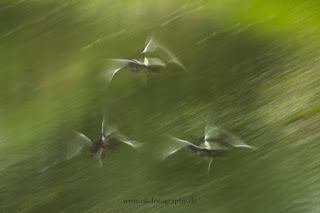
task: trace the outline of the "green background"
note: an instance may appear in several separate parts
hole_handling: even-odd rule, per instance
[[[239,212],[300,212],[320,212],[319,124],[320,120],[320,53],[320,5],[319,1],[249,0],[209,0],[205,1],[135,0],[116,1],[80,0],[59,1],[21,0],[16,1],[2,0],[0,4],[0,212],[66,212],[214,212],[218,213]],[[224,158],[213,161],[210,177],[206,173],[207,161],[184,152],[179,152],[162,162],[157,161],[158,146],[166,140],[164,136],[170,134],[186,139],[203,134],[207,120],[230,131],[258,149],[254,151],[246,149],[230,149]],[[160,73],[148,75],[146,85],[140,75],[124,70],[118,73],[109,85],[100,77],[107,66],[108,58],[126,58],[136,55],[144,46],[145,40],[148,35],[153,35],[179,57],[190,72],[184,72],[172,63]],[[97,161],[84,152],[70,160],[64,160],[70,143],[74,142],[74,130],[82,132],[91,138],[99,138],[102,114],[106,110],[122,132],[132,139],[144,143],[143,149],[137,150],[122,144],[116,152],[107,152],[101,169]],[[152,199],[196,199],[196,203],[187,205],[143,204],[123,204],[124,199]]]

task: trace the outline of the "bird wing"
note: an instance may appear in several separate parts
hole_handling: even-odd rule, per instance
[[[220,134],[219,133],[219,128],[216,126],[210,123],[207,123],[207,124],[205,128],[205,141],[209,140],[210,139],[215,139],[219,138]]]
[[[184,71],[187,71],[186,67],[182,64],[178,58],[170,51],[166,48],[165,47],[161,47],[161,48],[167,55],[167,61],[170,63],[174,63],[178,65],[182,68],[183,68]]]
[[[108,82],[112,82],[111,81],[116,73],[125,67],[130,63],[132,63],[132,60],[128,59],[110,59],[110,63],[105,73],[105,76],[104,76],[107,80]]]
[[[153,37],[150,37],[146,39],[145,47],[144,48],[142,52],[141,53],[153,52],[157,50],[158,49],[158,45],[157,42],[154,41]]]
[[[184,140],[171,136],[169,136],[169,143],[164,146],[164,148],[162,148],[160,155],[160,159],[163,160],[170,156],[171,155],[188,146],[192,146],[199,149],[203,149],[202,148],[188,141]]]
[[[145,57],[144,60],[144,65],[147,66],[165,66],[166,64],[164,61],[159,58],[156,58],[152,57],[154,58],[148,57],[149,58]]]
[[[102,140],[103,140],[110,135],[116,132],[117,132],[117,131],[116,127],[114,127],[110,125],[110,121],[107,122],[108,119],[107,118],[106,113],[103,113],[102,123],[101,128],[101,132]],[[109,123],[109,125],[106,125],[106,123]]]
[[[87,147],[92,146],[92,142],[88,137],[83,134],[79,132],[75,131],[76,135],[76,137],[67,144],[67,151],[66,158],[67,160],[72,158],[79,154],[80,154],[84,147]]]
[[[127,144],[128,145],[129,145],[134,148],[137,148],[143,145],[141,144],[143,143],[135,141],[131,140],[119,140]]]
[[[146,44],[145,47],[141,53],[155,52],[155,51],[159,49],[163,51],[165,60],[168,63],[175,63],[181,67],[186,71],[188,70],[185,67],[175,55],[168,49],[164,46],[159,44],[153,37],[151,37],[146,40]]]
[[[104,140],[105,136],[104,131],[105,133],[105,113],[103,113],[103,115],[101,127],[101,132],[102,140]]]
[[[143,145],[141,142],[137,142],[137,141],[130,140],[121,133],[117,131],[118,132],[114,134],[114,137],[119,140],[119,141],[124,143],[134,148],[137,148]]]
[[[92,143],[91,139],[90,139],[85,135],[79,132],[75,131],[76,135],[77,133],[77,137],[79,140],[80,138],[83,143],[84,141],[84,145],[91,145]]]
[[[252,149],[256,149],[256,147],[249,145],[239,138],[230,132],[226,130],[219,128],[221,133],[222,133],[222,137],[224,141],[235,147],[242,147]]]
[[[203,148],[188,141],[184,140],[174,137],[172,137],[172,139],[180,143],[182,143],[180,144],[184,146],[183,147],[190,145],[194,147],[199,149],[203,149]]]

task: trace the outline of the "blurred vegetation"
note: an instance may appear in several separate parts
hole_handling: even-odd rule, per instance
[[[259,0],[155,1],[138,0],[124,1],[72,0],[61,2],[54,1],[24,0],[10,1],[0,1],[0,208],[0,212],[196,212],[319,212],[319,177],[320,77],[319,73],[320,57],[319,1],[312,0],[298,1],[263,1]],[[212,176],[205,176],[206,162],[182,152],[174,155],[163,162],[154,161],[155,146],[164,140],[164,135],[169,133],[185,139],[201,135],[208,119],[218,125],[230,130],[249,144],[259,147],[256,151],[237,149],[230,151],[225,159],[213,161]],[[140,76],[127,71],[119,72],[109,85],[98,76],[106,69],[108,58],[126,58],[134,56],[142,50],[148,35],[153,35],[178,56],[190,72],[184,73],[178,66],[170,65],[161,73],[149,75],[145,85]],[[67,144],[74,139],[73,130],[83,132],[91,138],[99,137],[102,114],[106,110],[122,132],[132,139],[145,143],[144,149],[136,152],[129,147],[121,146],[118,152],[108,153],[102,168],[85,152],[69,161],[62,161],[67,151]],[[143,199],[152,196],[159,199],[196,198],[197,204],[181,206],[163,205],[122,204],[122,199]],[[38,172],[57,161],[59,162],[43,171]]]

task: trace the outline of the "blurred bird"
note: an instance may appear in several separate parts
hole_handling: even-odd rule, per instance
[[[144,57],[137,59],[138,58],[126,59],[110,59],[110,64],[105,73],[105,76],[108,82],[111,82],[115,74],[119,71],[127,68],[133,72],[138,73],[142,73],[159,72],[163,68],[169,63],[174,63],[186,70],[186,69],[174,54],[172,53],[166,48],[154,40],[154,38],[150,37],[151,38],[146,40],[146,44],[142,51],[139,55]],[[146,54],[156,52],[157,50],[161,50],[153,57],[146,56]]]
[[[150,58],[144,57],[144,59],[143,60],[133,59],[110,59],[110,65],[107,70],[106,72],[106,76],[105,76],[108,82],[112,82],[111,81],[116,73],[121,70],[125,68],[129,68],[132,72],[139,73],[155,72],[159,72],[160,71],[162,67],[166,66],[166,63],[162,60],[158,58]]]
[[[100,138],[96,139],[97,140],[92,140],[85,135],[79,132],[76,132],[78,138],[82,143],[78,146],[73,149],[71,154],[69,154],[69,158],[71,158],[80,153],[84,147],[88,147],[91,154],[91,156],[96,155],[97,155],[101,166],[102,164],[101,160],[103,156],[105,151],[114,149],[115,143],[114,138],[117,141],[122,142],[134,148],[138,148],[138,147],[142,146],[142,143],[136,141],[130,140],[121,133],[116,129],[110,126],[106,126],[104,116],[102,120],[101,134]]]
[[[202,157],[209,158],[209,162],[207,172],[209,175],[211,165],[214,158],[220,155],[225,152],[228,148],[221,143],[226,143],[234,147],[242,147],[252,149],[256,149],[256,148],[247,144],[243,141],[228,131],[223,129],[216,126],[207,124],[205,128],[205,135],[196,140],[192,142],[184,140],[171,136],[169,141],[170,143],[163,151],[161,154],[161,158],[164,159],[182,149],[192,152],[196,156]]]

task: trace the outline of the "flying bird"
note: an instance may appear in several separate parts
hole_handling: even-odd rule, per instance
[[[164,150],[161,156],[162,161],[171,155],[181,150],[186,150],[199,157],[208,158],[209,162],[207,172],[209,175],[211,165],[213,161],[213,158],[220,156],[227,148],[228,147],[223,146],[216,142],[211,142],[203,141],[205,137],[202,137],[195,141],[190,142],[190,141],[185,140],[170,136],[169,139],[170,143]]]
[[[101,134],[99,138],[98,139],[92,140],[82,133],[76,131],[77,137],[81,143],[76,147],[71,152],[68,157],[69,159],[75,156],[80,153],[83,149],[84,147],[88,147],[92,157],[93,155],[97,155],[99,160],[101,166],[102,164],[101,160],[105,151],[109,150],[113,150],[113,149],[116,144],[115,145],[115,140],[126,144],[134,148],[138,148],[138,147],[142,146],[142,143],[136,141],[130,140],[116,129],[116,128],[110,126],[106,126],[104,116],[103,116],[101,128]]]
[[[86,147],[91,154],[91,156],[97,156],[99,160],[100,166],[102,166],[102,162],[101,159],[103,158],[105,151],[112,151],[119,143],[117,142],[122,142],[134,148],[137,148],[143,145],[142,143],[136,141],[130,140],[115,128],[111,126],[105,126],[105,116],[103,116],[101,128],[101,134],[99,138],[95,140],[92,140],[82,133],[75,131],[77,137],[72,140],[67,144],[66,155],[63,159],[57,160],[52,163],[39,171],[39,172],[43,172],[47,170],[56,165],[69,160],[81,153]]]
[[[135,73],[139,73],[156,72],[160,71],[161,69],[162,68],[166,66],[166,63],[162,60],[160,58],[144,57],[143,60],[133,59],[109,59],[110,62],[104,77],[106,78],[108,82],[111,82],[115,74],[121,70],[124,70],[124,68],[128,68],[131,71]]]
[[[163,160],[175,153],[183,149],[188,151],[192,153],[196,156],[201,157],[208,158],[209,162],[207,172],[209,175],[211,165],[214,158],[220,155],[225,152],[229,148],[224,145],[230,145],[234,147],[242,147],[252,149],[256,149],[256,148],[247,144],[242,140],[230,132],[226,130],[213,125],[208,124],[205,128],[204,135],[196,140],[191,142],[186,140],[181,139],[171,136],[169,138],[169,144],[164,149],[161,154],[161,159]]]
[[[109,59],[109,65],[106,71],[103,75],[107,80],[110,83],[116,73],[127,68],[131,71],[135,73],[141,73],[158,72],[165,67],[170,63],[174,63],[181,67],[183,70],[188,71],[185,67],[180,61],[169,49],[164,46],[159,44],[153,37],[146,40],[145,46],[139,54],[139,58],[121,59]],[[153,56],[148,56],[151,54]]]

